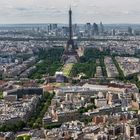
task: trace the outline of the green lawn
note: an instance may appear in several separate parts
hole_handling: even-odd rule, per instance
[[[82,63],[78,63],[74,64],[70,73],[71,77],[76,77],[80,74],[82,73],[82,75],[86,75],[84,77],[84,79],[93,78],[96,71],[96,65],[95,61],[87,61],[89,62]]]
[[[0,92],[0,99],[3,99],[3,92]]]
[[[31,138],[32,137],[28,134],[24,134],[24,135],[17,136],[16,140],[30,140]]]
[[[63,66],[62,70],[64,75],[68,77],[68,75],[69,77],[74,64],[67,64]]]

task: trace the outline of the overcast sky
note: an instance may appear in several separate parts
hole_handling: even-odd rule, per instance
[[[71,4],[73,12],[73,22],[76,23],[97,22],[97,23],[101,21],[104,23],[140,23],[140,0],[0,0],[0,23],[53,23],[67,23],[68,17],[68,13],[69,5]]]

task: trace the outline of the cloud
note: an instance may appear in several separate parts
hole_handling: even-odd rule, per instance
[[[140,0],[86,0],[36,0],[7,0],[5,1],[1,0],[0,3],[0,23],[4,23],[6,22],[10,23],[17,22],[35,22],[60,22],[67,23],[68,16],[68,11],[70,4],[71,4],[73,12],[73,21],[76,22],[83,22],[83,23],[88,21],[93,22],[93,17],[96,22],[98,22],[102,21],[108,23],[118,22],[118,23],[135,22],[140,22],[140,17],[139,19],[140,12],[139,8],[140,2]],[[30,21],[29,19],[28,17],[30,17]]]
[[[31,9],[23,7],[17,7],[13,9],[16,9],[14,10],[21,11],[30,11]]]

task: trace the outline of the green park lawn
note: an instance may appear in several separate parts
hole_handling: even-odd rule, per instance
[[[16,140],[30,140],[31,138],[31,136],[27,134],[23,134],[25,135],[21,135],[17,136]]]
[[[3,99],[3,92],[0,92],[0,99]]]
[[[62,70],[64,75],[68,77],[68,75],[69,77],[74,64],[67,64],[63,66]]]

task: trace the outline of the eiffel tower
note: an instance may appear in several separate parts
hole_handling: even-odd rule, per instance
[[[72,25],[72,11],[70,7],[69,12],[69,36],[66,47],[65,46],[65,50],[64,53],[62,57],[62,61],[65,63],[68,59],[71,59],[70,62],[75,63],[77,60],[78,62],[78,58],[79,58],[77,53],[76,50],[73,38]],[[73,58],[73,62],[72,61]]]

